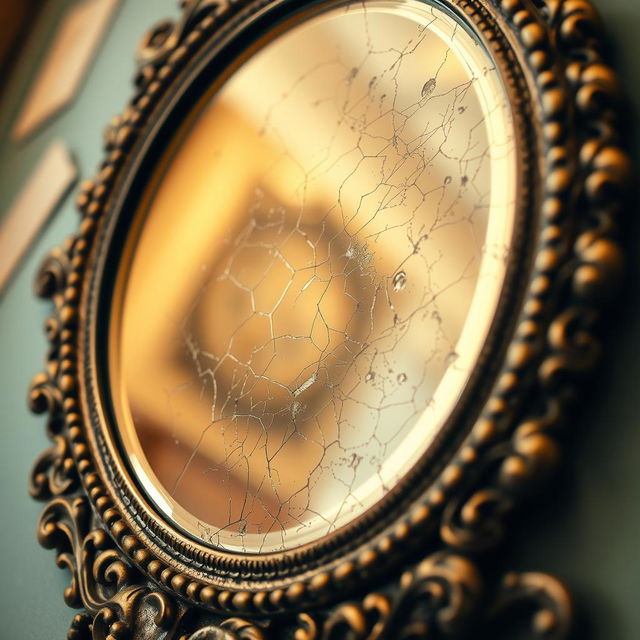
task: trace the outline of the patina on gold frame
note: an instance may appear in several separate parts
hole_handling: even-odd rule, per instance
[[[35,464],[29,489],[34,497],[48,502],[37,530],[42,545],[57,549],[58,565],[70,568],[72,579],[64,600],[85,611],[74,618],[70,639],[167,638],[185,640],[294,637],[298,640],[341,638],[463,637],[471,629],[475,637],[496,625],[514,605],[528,600],[535,612],[531,631],[546,638],[565,638],[571,629],[571,599],[563,586],[549,575],[510,573],[500,581],[489,568],[488,553],[502,541],[506,515],[551,473],[558,459],[555,434],[570,409],[577,380],[597,359],[598,345],[594,335],[601,307],[619,276],[621,257],[614,238],[630,166],[619,141],[619,89],[615,76],[602,60],[599,18],[587,0],[438,0],[469,23],[492,53],[512,103],[518,137],[520,234],[507,288],[469,394],[446,428],[437,457],[417,470],[412,492],[399,486],[391,497],[393,506],[372,510],[365,530],[356,523],[343,534],[287,553],[243,557],[199,545],[158,516],[121,463],[113,445],[113,428],[103,411],[96,360],[99,348],[97,313],[109,250],[123,230],[123,207],[148,179],[154,145],[187,116],[186,97],[202,82],[203,68],[222,74],[235,41],[306,5],[290,0],[183,0],[180,20],[155,27],[141,44],[135,95],[123,116],[113,120],[106,134],[106,158],[96,179],[84,184],[78,202],[83,217],[78,233],[47,257],[37,279],[37,294],[54,300],[55,312],[46,325],[51,346],[46,371],[35,378],[29,395],[32,410],[49,413],[48,432],[54,443]]]

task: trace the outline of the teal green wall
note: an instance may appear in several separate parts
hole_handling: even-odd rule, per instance
[[[640,254],[639,228],[634,223],[629,226],[630,279],[615,314],[604,367],[587,394],[590,408],[571,424],[566,470],[560,478],[560,489],[531,511],[520,527],[528,534],[514,537],[511,552],[519,568],[552,572],[566,580],[587,612],[595,639],[636,640],[640,629],[640,421],[638,406],[640,374],[640,263],[634,254]],[[46,346],[42,326],[50,307],[32,296],[32,280],[41,257],[73,231],[79,221],[70,197],[38,240],[0,300],[0,409],[2,414],[0,464],[0,639],[44,640],[65,637],[73,612],[63,604],[62,593],[68,582],[68,573],[55,569],[53,552],[42,550],[35,541],[35,528],[41,506],[28,498],[26,488],[29,469],[36,456],[47,446],[43,418],[32,416],[26,409],[26,391],[31,377],[42,368]],[[72,106],[26,144],[13,145],[6,133],[57,18],[72,1],[51,0],[34,35],[26,47],[13,82],[0,104],[0,211],[6,209],[35,161],[53,137],[64,137],[76,158],[82,178],[90,177],[101,159],[101,128],[125,106],[134,69],[133,53],[142,33],[160,18],[177,13],[177,0],[125,0],[85,85]],[[615,45],[615,60],[630,93],[634,114],[640,113],[640,0],[596,0]],[[640,151],[636,130],[632,148]]]
[[[47,447],[44,418],[29,414],[26,407],[26,393],[31,377],[42,369],[46,345],[42,329],[50,305],[35,298],[32,292],[33,277],[43,255],[73,232],[79,219],[71,196],[38,240],[0,300],[0,410],[1,414],[0,479],[0,639],[45,640],[64,639],[75,612],[65,605],[62,592],[68,585],[68,572],[56,569],[53,552],[42,549],[36,542],[35,529],[42,506],[29,498],[27,492],[28,473],[35,457]],[[14,145],[8,141],[7,126],[15,113],[57,17],[72,3],[68,0],[52,0],[39,21],[40,25],[24,52],[16,81],[5,94],[0,119],[0,210],[4,211],[28,174],[29,169],[54,137],[63,137],[74,154],[83,179],[91,177],[102,158],[102,130],[112,117],[122,111],[131,93],[131,79],[134,73],[134,52],[141,37],[148,27],[161,19],[178,13],[178,0],[127,0],[123,2],[84,87],[72,106],[26,144]]]

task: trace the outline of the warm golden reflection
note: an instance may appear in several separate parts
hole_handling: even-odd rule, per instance
[[[286,31],[243,64],[214,96],[168,156],[138,216],[141,232],[129,242],[117,284],[111,333],[111,378],[117,419],[132,467],[159,509],[201,540],[226,549],[256,553],[294,547],[326,535],[357,517],[379,500],[424,454],[459,398],[484,342],[500,296],[513,229],[516,172],[512,122],[500,79],[483,47],[446,12],[423,1],[373,1],[334,6]]]

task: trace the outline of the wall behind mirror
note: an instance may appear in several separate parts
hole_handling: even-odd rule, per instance
[[[627,246],[630,264],[625,294],[613,315],[604,366],[599,369],[588,393],[595,397],[588,413],[576,415],[565,451],[568,463],[562,471],[560,491],[542,498],[520,521],[519,527],[536,531],[535,536],[514,536],[509,550],[515,567],[554,573],[568,584],[589,616],[590,637],[633,640],[640,625],[637,595],[640,591],[640,555],[637,551],[637,533],[640,529],[640,483],[635,479],[640,460],[640,434],[635,390],[640,371],[640,238],[630,214]],[[35,528],[41,505],[27,498],[27,477],[32,462],[47,444],[42,419],[27,412],[26,389],[33,374],[41,369],[46,340],[41,329],[50,307],[33,296],[32,281],[41,256],[75,229],[78,220],[72,197],[67,199],[35,243],[0,298],[0,406],[3,415],[0,473],[0,611],[2,615],[1,636],[29,639],[64,638],[73,612],[64,605],[61,595],[69,580],[66,572],[55,570],[52,554],[37,545]],[[69,0],[49,0],[40,15],[0,99],[0,220],[50,141],[62,137],[75,156],[81,178],[91,176],[101,157],[102,129],[114,114],[120,112],[130,94],[134,52],[140,37],[153,22],[177,12],[177,0],[124,0],[78,95],[66,110],[19,145],[10,139],[11,127],[45,52],[68,8],[75,4]],[[640,5],[633,0],[593,0],[603,16],[613,45],[614,62],[631,96],[631,122],[640,114],[640,78],[636,62],[640,55]],[[640,160],[640,137],[636,129],[633,139],[634,160]]]

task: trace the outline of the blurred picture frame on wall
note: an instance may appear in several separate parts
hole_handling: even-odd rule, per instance
[[[40,129],[43,124],[47,122],[71,103],[80,90],[90,66],[95,57],[121,0],[84,0],[72,5],[62,18],[43,59],[16,119],[10,135],[15,142],[22,141]]]
[[[76,181],[78,173],[77,166],[66,144],[59,138],[50,143],[4,216],[0,225],[0,296],[10,280],[16,268],[41,230],[63,201]]]

